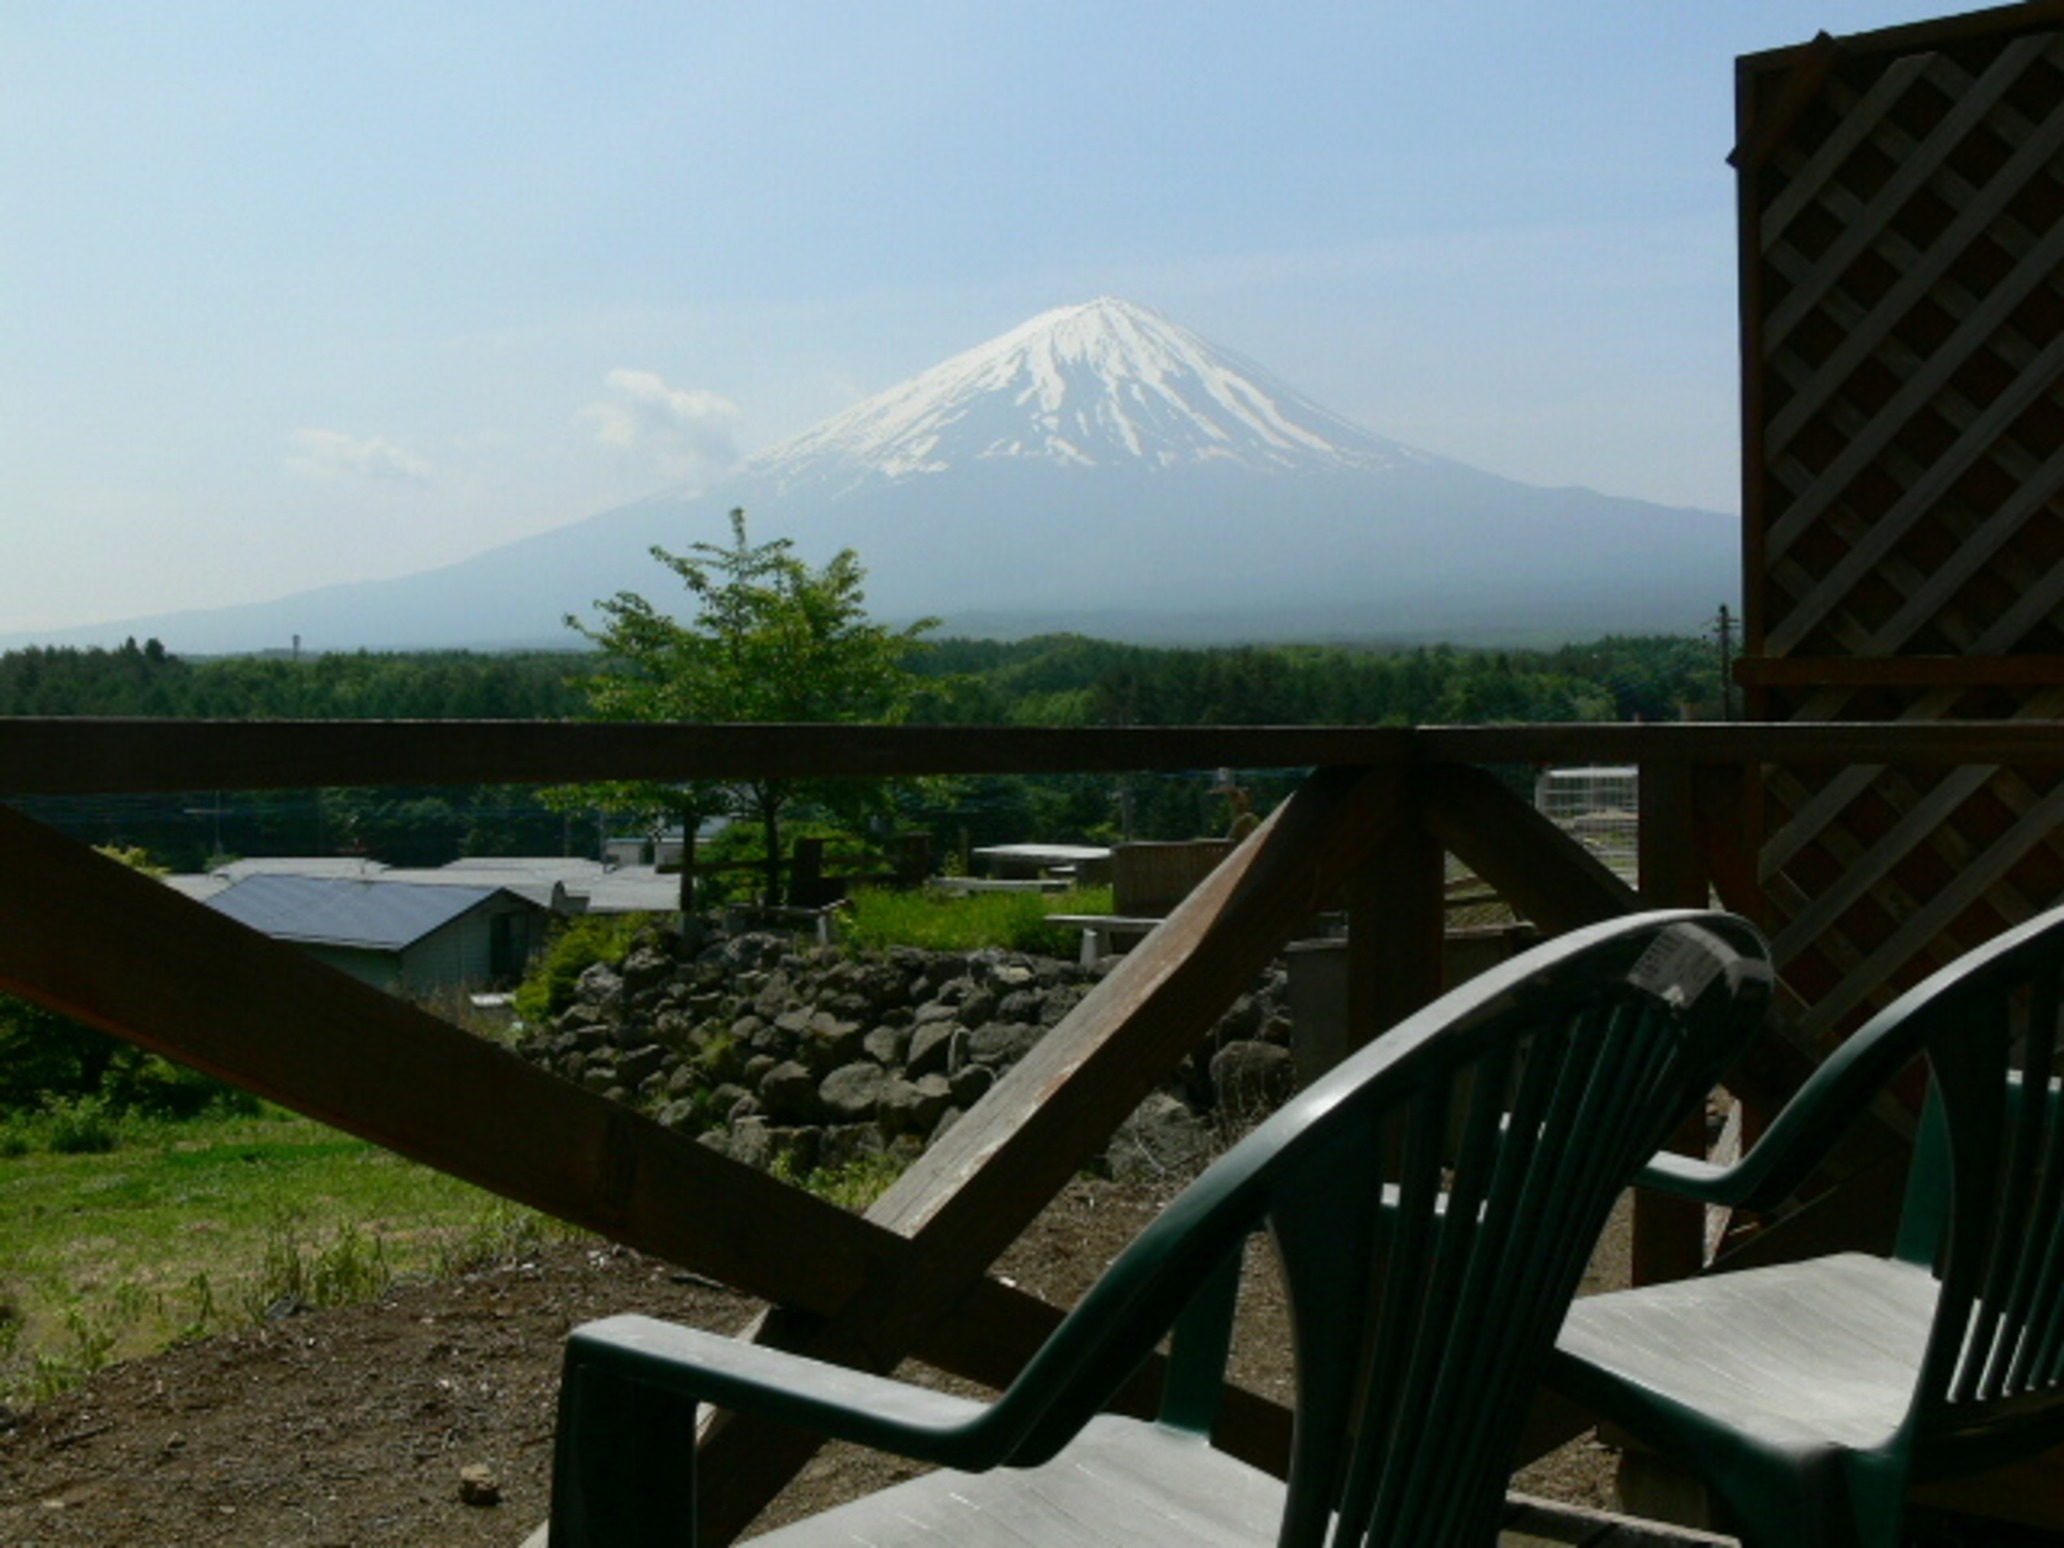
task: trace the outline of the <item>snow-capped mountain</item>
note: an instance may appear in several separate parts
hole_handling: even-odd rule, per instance
[[[159,638],[178,652],[236,651],[282,645],[298,634],[308,648],[572,645],[562,619],[626,588],[665,604],[676,584],[648,554],[728,538],[727,511],[744,506],[755,539],[789,536],[813,562],[851,546],[867,569],[870,610],[885,622],[937,615],[948,632],[1005,636],[1064,629],[1134,640],[1191,641],[1443,638],[1471,642],[1695,629],[1739,592],[1738,523],[1732,517],[1509,481],[1384,439],[1323,409],[1257,367],[1146,308],[1108,298],[1049,311],[754,457],[712,490],[671,490],[440,569],[394,580],[344,584],[242,607],[112,623],[69,639]]]
[[[1085,304],[1057,308],[847,410],[753,460],[752,471],[772,480],[781,493],[812,486],[833,490],[873,479],[901,480],[939,474],[985,459],[1041,459],[1084,467],[1216,465],[1278,472],[1371,470],[1434,460],[1340,419],[1237,355],[1215,348],[1192,331],[1143,306],[1106,296]]]

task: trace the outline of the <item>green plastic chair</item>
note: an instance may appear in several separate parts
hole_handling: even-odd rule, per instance
[[[1512,1456],[1548,1349],[1615,1197],[1762,1018],[1771,982],[1764,946],[1749,925],[1722,913],[1637,915],[1558,939],[1480,977],[1402,1023],[1299,1096],[1219,1159],[1125,1250],[998,1400],[986,1404],[631,1315],[578,1328],[567,1349],[556,1442],[550,1548],[629,1548],[693,1543],[696,1405],[747,1411],[942,1468],[759,1539],[761,1545],[1144,1545],[1489,1544],[1495,1535]],[[1209,1446],[1246,1240],[1265,1228],[1277,1246],[1290,1302],[1297,1398],[1288,1485]],[[1170,1368],[1156,1422],[1098,1412],[1172,1328]]]
[[[1693,1199],[1763,1211],[1781,1205],[1807,1182],[1846,1127],[1891,1079],[1924,1053],[1932,1076],[1892,1257],[1848,1253],[1587,1298],[1573,1306],[1550,1365],[1549,1383],[1691,1468],[1716,1494],[1748,1548],[1899,1543],[1909,1483],[1979,1471],[2064,1440],[2064,1101],[2060,1103],[2060,976],[2064,976],[2064,909],[2040,916],[1941,970],[1876,1016],[1821,1067],[1738,1163],[1725,1167],[1659,1154],[1639,1183]]]

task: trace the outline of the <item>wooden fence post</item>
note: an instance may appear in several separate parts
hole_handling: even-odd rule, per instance
[[[1346,890],[1348,917],[1347,1047],[1343,1053],[1359,1048],[1440,995],[1443,987],[1442,958],[1445,923],[1445,849],[1420,818],[1416,804],[1349,879]]]

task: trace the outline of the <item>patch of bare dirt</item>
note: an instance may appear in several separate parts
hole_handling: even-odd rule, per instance
[[[558,1360],[567,1330],[590,1319],[628,1310],[725,1330],[743,1325],[757,1308],[748,1299],[616,1246],[563,1242],[507,1268],[402,1288],[377,1304],[300,1315],[103,1371],[79,1390],[6,1422],[0,1441],[0,1542],[15,1548],[125,1548],[129,1545],[221,1545],[227,1548],[381,1548],[385,1545],[514,1548],[545,1515]],[[1165,1199],[1153,1190],[1082,1181],[1070,1186],[999,1265],[999,1270],[1042,1296],[1070,1305]],[[853,1453],[827,1452],[771,1508],[765,1524],[807,1512],[882,1481],[882,1463]],[[1526,1476],[1526,1489],[1582,1503],[1602,1503],[1610,1469],[1607,1454],[1582,1441]],[[1241,1345],[1254,1356],[1247,1377],[1262,1377],[1269,1338],[1266,1290]]]

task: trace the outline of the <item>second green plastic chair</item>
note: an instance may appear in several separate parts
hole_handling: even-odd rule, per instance
[[[2036,918],[1946,967],[1897,1000],[1840,1047],[1736,1165],[1723,1168],[1664,1154],[1643,1173],[1642,1184],[1710,1203],[1769,1211],[1801,1189],[1843,1131],[1897,1073],[1924,1054],[1933,1077],[1892,1256],[1849,1253],[1591,1297],[1573,1307],[1551,1366],[1551,1383],[1693,1469],[1718,1495],[1748,1548],[1896,1548],[1911,1483],[1973,1471],[2064,1441],[2064,1020],[2064,909]]]

